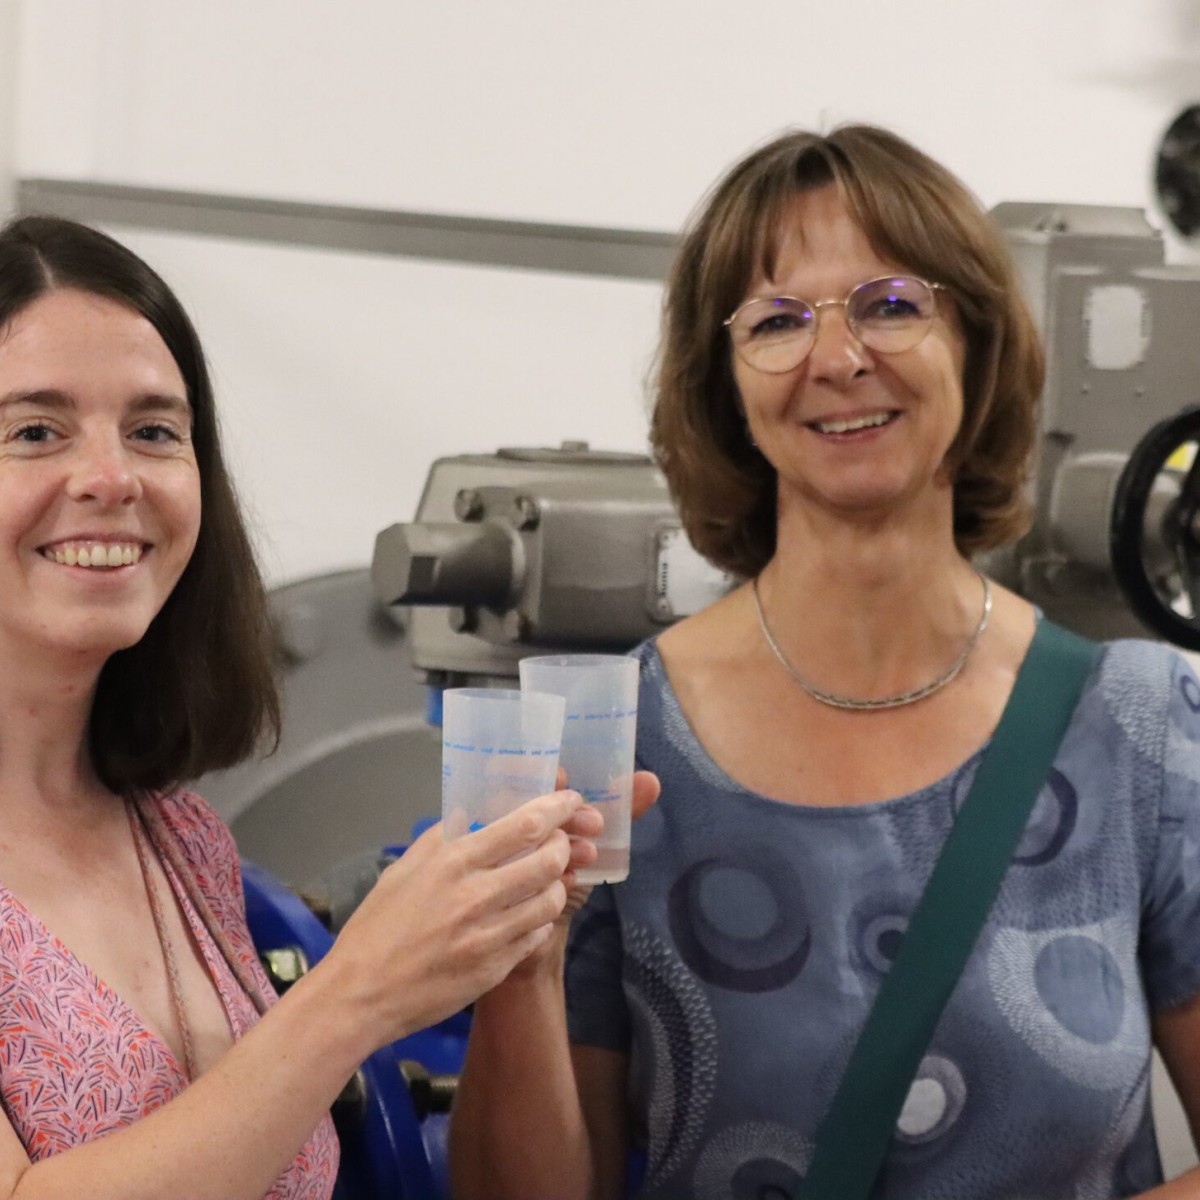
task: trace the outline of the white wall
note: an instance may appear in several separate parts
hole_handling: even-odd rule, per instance
[[[1164,119],[1161,88],[1129,80],[1129,68],[1176,52],[1178,11],[1192,0],[922,0],[916,3],[799,0],[769,8],[688,0],[515,0],[507,5],[471,0],[432,5],[406,0],[365,0],[337,7],[322,0],[215,0],[164,4],[151,0],[38,0],[28,8],[24,57],[47,68],[25,74],[22,167],[26,172],[434,211],[634,227],[675,228],[722,165],[785,124],[863,118],[895,125],[955,167],[989,201],[1053,197],[1066,200],[1142,203],[1149,151]]]
[[[736,3],[522,0],[501,6],[482,0],[434,5],[375,0],[333,7],[322,0],[214,0],[166,5],[148,0],[37,0],[22,7],[17,165],[20,173],[424,211],[675,231],[708,185],[735,156],[784,126],[866,118],[894,125],[953,166],[989,204],[1015,198],[1145,205],[1153,147],[1186,86],[1186,72],[1160,68],[1187,40],[1178,14],[1194,0],[933,0],[903,6],[871,1],[748,8]],[[166,272],[195,312],[214,360],[240,483],[259,516],[268,568],[275,581],[366,561],[378,526],[411,516],[428,464],[436,455],[580,437],[609,448],[640,448],[645,437],[641,381],[656,332],[655,286],[118,232]]]
[[[0,217],[11,212],[13,207],[16,172],[16,157],[18,77],[19,44],[18,25],[18,0],[0,0]]]

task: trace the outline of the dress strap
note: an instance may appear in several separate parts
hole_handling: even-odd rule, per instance
[[[152,845],[162,860],[170,865],[202,923],[241,987],[253,1003],[260,1016],[270,1007],[272,999],[232,946],[227,934],[196,882],[194,872],[179,837],[162,816],[157,803],[150,796],[138,795],[131,800]]]
[[[189,1083],[195,1080],[197,1074],[192,1037],[182,993],[182,988],[172,940],[166,925],[162,904],[149,861],[150,851],[145,832],[132,804],[126,801],[126,809],[147,896],[168,979],[168,988],[183,1049],[185,1073]]]

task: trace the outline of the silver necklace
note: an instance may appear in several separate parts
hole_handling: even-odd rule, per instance
[[[771,633],[766,621],[759,592],[759,578],[754,578],[752,588],[760,629],[769,647],[780,664],[797,684],[811,697],[831,707],[856,711],[890,709],[912,704],[937,692],[951,682],[961,671],[974,647],[987,627],[992,604],[989,580],[981,572],[977,572],[983,587],[983,607],[980,619],[961,653],[946,671],[929,683],[909,692],[881,699],[862,699],[840,696],[818,689],[806,680],[789,662]]]

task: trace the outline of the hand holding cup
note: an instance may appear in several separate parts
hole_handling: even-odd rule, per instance
[[[555,694],[566,702],[559,764],[566,769],[569,786],[603,814],[604,830],[596,840],[597,856],[594,864],[575,871],[578,883],[620,882],[628,876],[639,672],[637,660],[624,655],[574,654],[524,658],[519,665],[522,689],[528,694]]]

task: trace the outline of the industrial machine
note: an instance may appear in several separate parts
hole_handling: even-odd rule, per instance
[[[516,676],[519,658],[571,647],[622,651],[717,598],[733,581],[701,559],[687,542],[660,474],[645,455],[593,451],[583,442],[568,442],[558,449],[501,449],[496,455],[471,455],[440,460],[433,465],[414,523],[392,525],[377,536],[372,574],[376,595],[383,604],[409,606],[413,663],[435,688]]]
[[[1136,209],[1007,203],[992,211],[1008,238],[1047,349],[1047,385],[1043,396],[1034,529],[1002,562],[988,564],[995,574],[1064,624],[1095,637],[1154,634],[1191,650],[1200,649],[1200,603],[1197,598],[1197,508],[1200,503],[1200,467],[1195,467],[1200,346],[1192,333],[1200,313],[1200,269],[1165,265],[1162,237]]]
[[[521,656],[567,648],[623,650],[716,598],[734,582],[702,561],[686,541],[659,472],[646,456],[595,450],[581,442],[447,458],[434,462],[415,518],[379,532],[372,568],[291,584],[273,597],[287,657],[284,741],[274,758],[202,781],[202,790],[231,823],[245,857],[252,931],[281,983],[323,952],[339,926],[419,820],[438,811],[440,747],[436,732],[441,688],[511,680]],[[993,213],[1010,242],[1049,355],[1035,485],[1036,523],[1027,538],[981,565],[1059,621],[1096,638],[1154,635],[1200,651],[1200,337],[1200,269],[1166,266],[1161,238],[1138,210],[1022,203],[1000,205]],[[372,1058],[340,1109],[348,1197],[444,1195],[438,1120],[461,1054],[463,1025],[452,1025],[429,1032],[425,1043],[393,1047]]]

